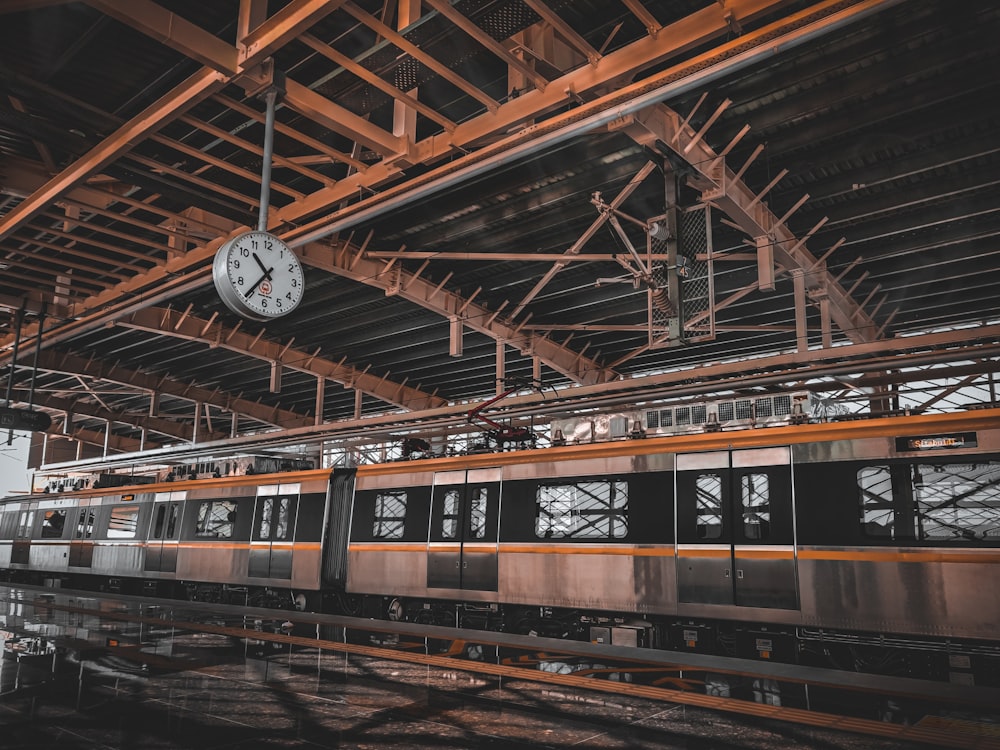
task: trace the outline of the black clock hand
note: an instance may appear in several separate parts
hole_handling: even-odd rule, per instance
[[[269,269],[263,269],[264,273],[249,289],[245,294],[245,298],[249,299],[259,285],[266,279],[271,280],[270,274],[274,269],[273,267]]]
[[[252,256],[262,271],[264,272],[265,276],[268,280],[272,280],[270,274],[273,270],[273,266],[269,271],[260,259],[258,255],[254,252]]]

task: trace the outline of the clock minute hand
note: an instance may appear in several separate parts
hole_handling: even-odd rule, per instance
[[[253,251],[252,256],[262,271],[264,272],[265,276],[268,280],[272,280],[270,274],[274,270],[273,267],[271,269],[267,269],[257,254]]]
[[[274,269],[273,267],[269,269],[263,269],[264,273],[248,290],[245,294],[245,298],[249,299],[249,298],[254,292],[261,283],[266,279],[271,280],[270,274]]]

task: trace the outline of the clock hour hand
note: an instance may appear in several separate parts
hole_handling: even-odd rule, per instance
[[[265,280],[271,280],[270,274],[274,269],[273,267],[269,269],[264,268],[264,273],[248,290],[245,294],[245,298],[249,299],[249,298],[254,292],[261,283]]]

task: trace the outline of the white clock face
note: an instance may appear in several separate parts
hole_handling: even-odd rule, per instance
[[[290,313],[300,303],[304,289],[304,276],[298,257],[280,240],[267,232],[251,231],[234,238],[220,248],[216,256],[213,268],[213,277],[221,299],[230,309],[244,317],[256,320],[274,319]]]

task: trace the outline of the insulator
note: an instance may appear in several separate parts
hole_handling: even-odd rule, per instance
[[[653,288],[651,297],[653,306],[657,309],[666,314],[671,316],[676,315],[676,310],[665,288],[661,287]]]

